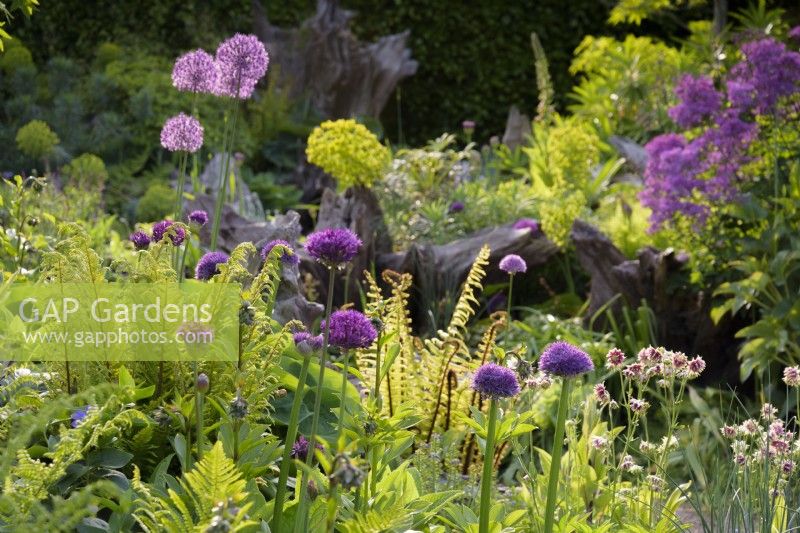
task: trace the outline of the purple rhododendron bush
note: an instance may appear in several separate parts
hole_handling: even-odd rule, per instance
[[[495,55],[520,38],[530,55],[509,74],[538,93],[534,101],[486,101],[463,90],[442,101],[440,136],[426,141],[407,135],[409,124],[435,115],[401,98],[422,77],[441,77],[442,83],[478,75],[471,54],[449,58],[447,72],[412,59],[437,47],[411,32],[368,36],[354,29],[364,2],[289,2],[281,8],[256,1],[246,16],[234,2],[209,1],[220,30],[183,32],[208,26],[200,4],[141,3],[141,21],[166,37],[158,43],[121,29],[124,3],[96,3],[78,27],[78,50],[97,42],[92,58],[40,37],[54,0],[0,3],[0,481],[0,531],[383,532],[786,532],[800,529],[800,13],[790,2],[604,2],[606,36],[582,35],[565,51],[547,28],[530,28],[508,15],[507,28],[483,54]],[[386,32],[395,31],[402,3],[378,2]],[[449,11],[413,1],[416,18],[440,23]],[[565,4],[542,2],[528,8],[577,16]],[[462,13],[485,13],[480,3],[457,6]]]

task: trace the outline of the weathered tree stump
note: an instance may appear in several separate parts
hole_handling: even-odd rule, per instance
[[[385,36],[373,43],[362,43],[356,39],[349,27],[355,13],[341,8],[335,0],[317,0],[316,13],[297,28],[284,29],[270,24],[260,0],[253,0],[252,5],[255,33],[265,44],[275,68],[270,69],[270,76],[278,75],[278,86],[287,92],[292,99],[309,98],[313,107],[325,118],[337,118],[357,116],[379,116],[398,83],[416,72],[419,64],[412,59],[407,44],[409,32]]]

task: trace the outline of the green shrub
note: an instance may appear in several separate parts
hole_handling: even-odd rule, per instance
[[[174,210],[174,199],[175,193],[170,187],[162,183],[154,183],[149,186],[144,195],[139,201],[136,208],[136,220],[142,222],[159,221]]]
[[[50,128],[46,122],[39,120],[33,120],[18,130],[16,137],[16,142],[19,149],[23,154],[35,159],[46,159],[52,155],[59,142],[59,138]]]
[[[101,190],[108,177],[108,173],[104,163],[100,158],[92,154],[86,153],[72,160],[69,164],[64,167],[63,172],[77,187]]]
[[[11,74],[21,67],[34,66],[32,55],[30,51],[26,47],[21,44],[8,45],[5,52],[0,55],[0,69],[7,74]],[[17,41],[10,41],[15,43]]]

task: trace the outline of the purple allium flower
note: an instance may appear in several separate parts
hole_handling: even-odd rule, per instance
[[[452,202],[448,208],[448,213],[452,214],[462,212],[465,208],[465,204],[462,202],[457,200]]]
[[[291,246],[286,240],[280,239],[276,239],[265,244],[261,251],[262,260],[265,260],[273,248],[277,245],[281,245],[289,249],[291,252],[284,252],[280,258],[283,263],[289,265],[299,265],[300,259]]]
[[[487,363],[478,368],[473,378],[472,384],[472,388],[484,396],[494,398],[512,397],[517,395],[520,391],[520,386],[517,379],[517,375],[512,369],[498,365],[494,363]]]
[[[203,143],[203,127],[197,119],[189,115],[180,112],[178,115],[170,118],[165,122],[160,135],[161,145],[166,149],[173,152],[178,151],[193,153],[200,149]]]
[[[136,250],[146,250],[149,246],[151,241],[149,236],[145,232],[141,231],[136,231],[131,233],[129,237],[130,242],[132,242]]]
[[[362,242],[355,233],[345,228],[331,228],[315,232],[308,236],[305,246],[307,251],[312,257],[330,268],[338,266],[348,262],[355,258],[361,248]]]
[[[676,94],[682,102],[668,110],[668,114],[678,125],[684,128],[690,128],[696,126],[706,118],[717,112],[721,107],[722,96],[714,87],[713,80],[706,76],[683,75],[675,89]]]
[[[462,123],[462,128],[466,131],[471,133],[475,128],[476,124],[475,121],[471,120],[464,120]]]
[[[354,310],[340,310],[331,314],[330,319],[330,324],[328,340],[330,344],[344,350],[353,349],[361,349],[368,348],[377,339],[377,332],[371,320],[362,313]],[[326,324],[324,320],[321,325],[321,330],[325,332]]]
[[[499,264],[499,268],[503,271],[511,275],[527,272],[527,265],[525,260],[518,255],[514,254],[509,254],[502,258]]]
[[[166,219],[154,224],[152,231],[152,242],[160,242],[168,232],[169,228],[174,227],[174,232],[170,237],[173,245],[178,246],[182,244],[186,236],[185,231],[182,227],[174,225],[172,220]]]
[[[585,352],[574,346],[564,341],[559,341],[549,344],[540,356],[539,365],[540,370],[566,378],[573,377],[586,373],[594,369],[594,365],[590,357]]]
[[[208,213],[203,210],[196,210],[189,213],[188,217],[188,221],[195,224],[199,226],[204,226],[208,223],[209,217]]]
[[[539,231],[540,227],[538,220],[527,218],[522,218],[517,221],[513,224],[512,228],[516,230],[523,230],[527,229],[530,230],[531,234],[535,234]]]
[[[242,99],[249,98],[252,94],[256,84],[265,75],[269,61],[269,57],[263,43],[254,35],[237,34],[218,45],[215,58],[218,71],[217,85],[214,92],[221,96],[227,96]]]
[[[293,445],[291,452],[291,457],[297,459],[302,460],[306,460],[308,454],[309,448],[309,441],[305,437],[301,435]],[[322,450],[323,446],[319,443],[316,443],[315,448]]]
[[[793,40],[800,41],[800,26],[795,26],[795,27],[791,29],[788,33],[788,37]]]
[[[217,73],[217,68],[214,62],[214,58],[203,50],[199,49],[187,53],[179,57],[175,62],[172,73],[172,82],[174,87],[180,91],[199,93],[212,93],[216,87]]]
[[[208,252],[197,262],[195,273],[195,278],[199,280],[209,280],[217,273],[219,265],[227,262],[229,256],[222,252]]]
[[[306,331],[301,331],[293,334],[293,340],[298,351],[305,355],[321,350],[323,346],[323,337],[320,335],[313,335]]]
[[[83,408],[79,408],[74,411],[70,416],[71,422],[71,428],[77,428],[84,420],[87,417],[90,406],[87,405]]]

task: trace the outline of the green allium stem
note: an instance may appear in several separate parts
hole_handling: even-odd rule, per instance
[[[339,416],[336,439],[337,452],[341,452],[344,447],[344,443],[342,441],[344,426],[344,421],[346,412],[345,403],[349,369],[349,362],[350,350],[345,350],[343,358],[342,380]]]
[[[202,459],[203,451],[203,407],[204,403],[203,392],[196,390],[195,399],[196,421],[196,439],[197,455],[198,461]],[[197,384],[198,378],[198,372],[197,365],[195,362],[194,369],[195,384]]]
[[[176,204],[174,216],[176,221],[180,221],[183,214],[183,199],[185,184],[187,162],[188,160],[188,152],[182,152],[179,171],[177,187]]]
[[[324,379],[325,368],[327,361],[331,311],[332,311],[335,270],[329,267],[329,277],[327,299],[325,314],[325,327],[323,331],[323,345],[320,357],[320,368],[315,391],[315,401],[310,434],[308,440],[309,444],[306,465],[310,467],[314,465],[317,440],[317,432],[321,407],[322,390]],[[308,498],[307,491],[309,479],[307,475],[303,475],[301,481],[297,514],[295,518],[294,531],[298,533],[306,533],[308,518],[307,514]]]
[[[569,405],[571,382],[570,378],[564,378],[562,382],[554,440],[552,449],[550,469],[548,479],[548,485],[545,514],[545,533],[553,533],[557,497],[558,481],[561,459],[563,451],[563,444],[566,418]]]
[[[509,287],[507,307],[508,324],[510,328],[511,322],[511,312],[512,304],[513,288],[514,274],[509,274]]]
[[[283,505],[285,501],[289,469],[291,464],[291,453],[292,447],[297,438],[299,413],[301,407],[304,390],[311,358],[310,354],[304,356],[293,401],[287,430],[274,505],[272,528],[276,533],[281,533],[282,529],[283,509]]]
[[[239,111],[239,103],[237,98],[234,105],[233,117],[229,135],[226,143],[222,143],[225,150],[223,168],[220,176],[220,180],[217,199],[215,206],[214,216],[211,234],[211,239],[210,246],[211,250],[215,250],[217,245],[221,221],[221,216],[227,194],[227,184],[229,177],[231,153],[234,141]]]
[[[490,401],[488,417],[487,432],[483,462],[483,469],[481,481],[481,486],[479,516],[479,533],[487,533],[490,531],[489,526],[489,518],[491,506],[491,502],[493,479],[493,464],[497,418],[497,402],[493,397]]]

